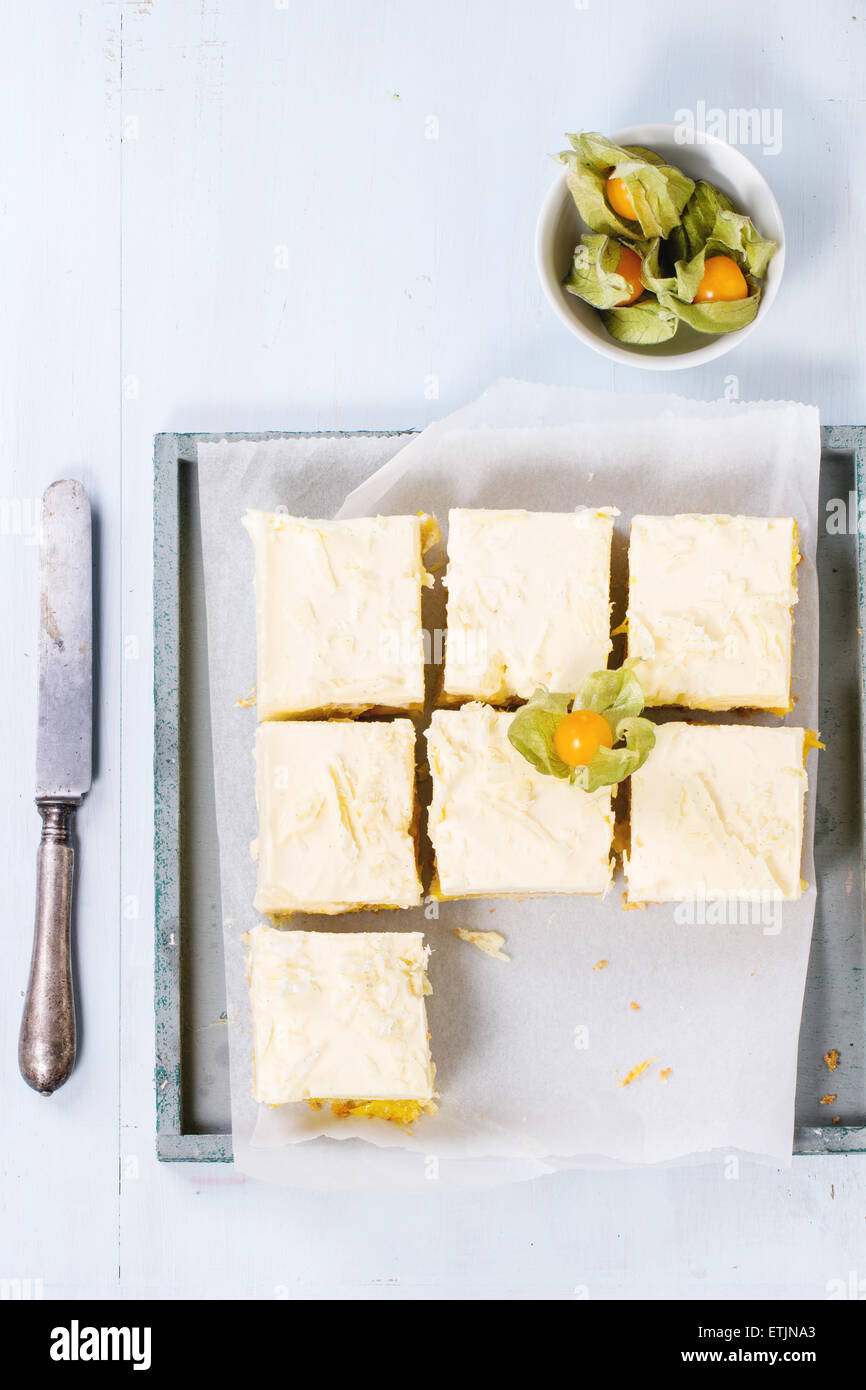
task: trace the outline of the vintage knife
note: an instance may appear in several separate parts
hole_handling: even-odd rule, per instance
[[[40,550],[40,601],[36,801],[42,820],[42,837],[38,853],[35,928],[31,966],[19,1041],[19,1067],[24,1080],[39,1093],[50,1095],[67,1080],[75,1062],[76,1032],[71,962],[71,917],[74,851],[72,844],[73,814],[92,784],[92,575],[90,506],[84,488],[77,481],[63,480],[51,485],[43,496]]]

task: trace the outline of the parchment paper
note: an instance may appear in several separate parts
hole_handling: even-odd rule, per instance
[[[397,914],[353,914],[334,919],[298,916],[292,926],[333,930],[424,930],[431,948],[429,1018],[442,1108],[407,1132],[383,1122],[339,1121],[303,1106],[264,1108],[250,1099],[251,1056],[241,934],[254,923],[255,868],[248,847],[256,832],[251,751],[256,711],[235,704],[256,681],[251,549],[239,520],[248,505],[314,516],[341,515],[434,511],[444,526],[451,505],[564,510],[581,505],[619,507],[614,556],[614,623],[624,616],[623,559],[630,517],[637,512],[715,511],[797,516],[803,560],[798,572],[793,688],[797,703],[787,722],[817,727],[818,621],[815,555],[820,441],[817,410],[784,403],[700,403],[672,397],[628,397],[499,381],[474,403],[410,440],[340,439],[201,444],[199,450],[217,811],[226,953],[235,1163],[250,1175],[299,1186],[410,1189],[497,1184],[569,1167],[704,1161],[736,1153],[787,1166],[791,1158],[797,1043],[815,900],[814,886],[771,923],[709,925],[677,921],[674,905],[624,912],[620,874],[605,902],[575,898],[453,902]],[[454,926],[502,931],[511,965],[492,959],[452,935]],[[802,873],[812,886],[815,770],[812,754]],[[621,1084],[632,1069],[652,1058],[650,1066],[629,1085]],[[346,497],[354,480],[372,474]]]

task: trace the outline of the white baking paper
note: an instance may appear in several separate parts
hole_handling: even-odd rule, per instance
[[[251,1056],[241,934],[254,923],[255,868],[248,847],[256,832],[252,756],[255,710],[236,705],[256,681],[251,547],[239,521],[247,506],[278,508],[306,516],[434,512],[443,524],[452,505],[564,510],[583,505],[619,507],[614,556],[614,622],[624,616],[623,557],[632,514],[695,511],[797,516],[803,560],[798,575],[791,724],[817,727],[818,618],[815,558],[820,437],[816,410],[786,403],[700,403],[674,397],[610,395],[506,381],[494,384],[479,400],[411,439],[338,438],[227,442],[199,445],[216,796],[225,934],[235,1163],[249,1175],[300,1186],[409,1189],[498,1184],[570,1167],[692,1162],[735,1153],[785,1165],[791,1156],[798,1033],[814,909],[814,887],[769,922],[717,925],[683,922],[673,905],[623,911],[621,875],[605,901],[564,898],[451,902],[387,916],[386,929],[424,930],[431,948],[429,1018],[442,1106],[408,1133],[384,1122],[341,1120],[303,1106],[262,1107],[250,1099]],[[291,924],[305,929],[382,930],[382,916],[366,912],[333,919],[299,916]],[[511,964],[495,960],[454,936],[454,927],[502,932]],[[811,886],[815,772],[812,754],[802,873]],[[646,1060],[651,1064],[627,1086],[622,1081]],[[435,594],[427,622],[440,622]]]

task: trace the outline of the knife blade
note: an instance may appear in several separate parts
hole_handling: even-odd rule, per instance
[[[36,804],[42,818],[42,834],[38,854],[35,928],[31,967],[19,1040],[19,1068],[25,1081],[42,1094],[51,1094],[67,1080],[75,1061],[76,1033],[71,964],[71,917],[74,856],[72,833],[75,810],[91,786],[92,774],[92,569],[90,505],[84,487],[74,480],[62,480],[48,488],[43,498],[40,550],[40,596]]]
[[[40,550],[40,603],[36,798],[80,798],[90,789],[92,772],[92,574],[90,505],[82,485],[68,479],[54,484],[44,493]]]

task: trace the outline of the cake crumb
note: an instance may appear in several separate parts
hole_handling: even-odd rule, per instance
[[[603,970],[607,967],[608,963],[607,959],[602,959],[597,962],[593,967],[593,971],[599,971]]]
[[[481,951],[496,959],[510,963],[511,957],[501,949],[506,939],[501,933],[494,931],[473,931],[462,928],[455,928],[452,932],[462,940],[473,945]]]
[[[257,688],[253,687],[246,696],[238,697],[236,701],[236,707],[247,708],[256,704],[257,694]]]
[[[651,1065],[655,1058],[649,1058],[631,1069],[623,1080],[619,1082],[620,1087],[624,1087],[629,1085],[646,1071]]]
[[[825,1105],[832,1104],[837,1098],[837,1094],[827,1094],[820,1099],[820,1104]]]
[[[840,1054],[837,1049],[832,1049],[825,1053],[823,1059],[829,1071],[834,1072],[839,1064],[840,1058]]]
[[[640,1011],[641,1006],[634,1001],[631,1001],[629,1008],[633,1011]]]
[[[672,1068],[670,1067],[659,1070],[659,1077],[662,1082],[667,1082],[672,1073]]]

